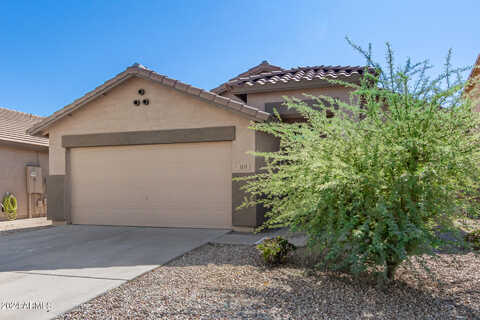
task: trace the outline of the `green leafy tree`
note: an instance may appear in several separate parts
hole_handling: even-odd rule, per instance
[[[262,172],[250,177],[241,178],[248,196],[242,206],[262,204],[269,210],[269,218],[264,227],[288,226],[295,231],[303,231],[308,234],[311,247],[324,253],[324,262],[332,268],[357,273],[374,270],[388,279],[392,279],[398,266],[411,256],[432,253],[442,242],[437,233],[454,229],[454,220],[475,209],[475,197],[478,189],[480,154],[478,113],[472,111],[471,103],[461,96],[464,85],[461,76],[466,69],[451,68],[449,51],[444,72],[434,79],[429,76],[432,71],[429,62],[412,63],[409,59],[402,68],[395,65],[391,47],[387,43],[386,68],[372,60],[371,46],[366,50],[351,43],[365,57],[368,64],[360,84],[332,81],[336,84],[352,88],[351,101],[347,102],[326,96],[312,97],[318,102],[312,108],[296,99],[285,98],[289,108],[295,109],[306,119],[305,123],[290,124],[276,121],[251,125],[253,129],[275,136],[280,140],[280,152],[253,153],[265,159],[266,164]]]

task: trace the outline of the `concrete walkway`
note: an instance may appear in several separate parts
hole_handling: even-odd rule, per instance
[[[286,229],[277,229],[279,230],[274,230],[257,233],[252,233],[230,232],[212,241],[212,243],[217,244],[244,245],[255,245],[261,242],[262,240],[279,236],[285,238],[298,247],[304,247],[307,241],[307,237],[301,233],[293,233]]]
[[[52,225],[52,222],[46,219],[48,218],[45,217],[38,217],[40,218],[21,219],[9,221],[0,221],[0,232],[7,231],[22,229],[34,228],[50,226]]]
[[[228,230],[148,228],[64,225],[52,228],[17,233],[2,237],[0,243],[0,319],[50,319],[119,285],[159,266],[195,248],[212,241],[228,232]]]

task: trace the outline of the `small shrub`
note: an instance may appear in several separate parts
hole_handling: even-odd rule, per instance
[[[6,217],[10,220],[15,220],[17,216],[17,213],[18,205],[16,197],[12,194],[8,193],[6,193],[2,201],[1,206],[3,212],[4,210]]]
[[[474,250],[480,250],[480,229],[469,233],[465,236],[465,240],[471,245]]]
[[[257,244],[257,248],[261,253],[263,258],[266,264],[271,265],[277,265],[285,262],[286,258],[287,258],[288,254],[296,249],[295,245],[292,244],[285,239],[279,236],[271,239],[267,239],[258,245]]]

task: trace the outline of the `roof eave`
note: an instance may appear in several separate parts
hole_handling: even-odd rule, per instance
[[[223,84],[219,86],[210,90],[212,92],[216,94],[220,94],[219,95],[229,90],[228,86],[225,84]]]
[[[186,93],[229,110],[255,121],[266,121],[270,116],[270,114],[259,110],[250,106],[202,89],[194,87],[174,79],[169,78],[163,75],[158,74],[153,71],[140,67],[132,66],[87,94],[61,109],[28,129],[27,133],[34,136],[44,136],[44,131],[54,123],[88,103],[132,77],[137,77],[156,82],[184,93]]]
[[[325,88],[334,87],[338,87],[342,85],[333,83],[326,79],[320,79],[318,80],[305,80],[297,82],[290,82],[278,84],[266,84],[262,85],[258,84],[251,86],[242,85],[240,86],[234,86],[230,93],[234,94],[239,94],[258,93],[269,92],[282,91],[304,89]],[[351,81],[356,79],[348,79],[348,82],[358,84],[360,81]],[[343,79],[337,79],[340,80],[345,80]]]
[[[53,123],[67,115],[73,112],[82,106],[95,99],[107,91],[117,86],[126,80],[132,77],[132,74],[127,73],[128,69],[109,80],[95,89],[86,94],[72,103],[55,112],[50,116],[39,122],[27,130],[27,133],[33,136],[44,136],[43,130],[49,127]]]
[[[50,145],[46,144],[41,144],[33,143],[21,142],[4,139],[0,139],[0,145],[2,145],[19,148],[32,150],[39,151],[48,151]]]

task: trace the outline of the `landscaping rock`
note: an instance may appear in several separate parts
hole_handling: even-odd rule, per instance
[[[427,265],[431,270],[431,275],[421,268],[418,262],[413,262],[416,272],[409,268],[401,268],[394,283],[386,287],[378,287],[370,282],[355,280],[345,275],[317,272],[310,272],[294,263],[282,267],[266,268],[254,246],[226,245],[206,245],[86,303],[63,315],[57,319],[302,319],[480,319],[480,256],[473,253],[439,255],[437,259],[427,258]]]

